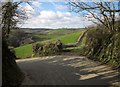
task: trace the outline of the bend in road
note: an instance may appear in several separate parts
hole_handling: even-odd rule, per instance
[[[52,56],[36,58],[26,59],[17,60],[16,59],[17,63],[23,72],[25,73],[26,77],[22,84],[23,85],[112,85],[119,86],[120,84],[120,75],[118,70],[112,70],[110,66],[106,65],[103,65],[98,62],[93,61],[88,59],[84,57],[76,56],[64,56],[60,55],[62,56]]]

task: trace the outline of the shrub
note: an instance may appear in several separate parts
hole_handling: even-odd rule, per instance
[[[60,40],[53,42],[47,42],[42,44],[38,43],[37,44],[33,44],[33,48],[32,46],[33,50],[34,56],[44,56],[57,54],[61,52],[62,52],[62,48],[63,48],[62,44]]]
[[[86,41],[85,50],[84,54],[93,59],[101,61],[105,63],[109,63],[111,64],[119,67],[120,65],[120,32],[110,32],[105,29],[92,29],[88,31],[86,37]]]

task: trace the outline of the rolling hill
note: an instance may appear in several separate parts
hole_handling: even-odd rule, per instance
[[[37,43],[41,43],[50,41],[61,40],[62,43],[64,44],[75,43],[84,30],[79,30],[79,33],[78,31],[73,33],[68,34],[56,37],[51,38],[47,40],[35,42]],[[18,58],[22,58],[31,57],[33,53],[32,50],[32,44],[29,44],[15,48],[15,51],[16,55]],[[49,34],[45,34],[48,35],[49,38]],[[58,32],[58,31],[57,30],[57,32]],[[61,32],[61,31],[60,30],[60,32]],[[52,35],[52,34],[51,33],[51,35]],[[53,33],[53,35],[54,35],[54,34]],[[47,36],[46,35],[46,37],[47,37]]]

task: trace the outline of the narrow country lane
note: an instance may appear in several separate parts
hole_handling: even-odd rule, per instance
[[[16,60],[18,65],[25,74],[26,77],[23,82],[22,85],[112,85],[119,86],[120,84],[120,75],[118,70],[113,70],[107,65],[103,65],[98,62],[93,61],[88,59],[84,57],[76,56],[64,56],[60,55],[58,56],[54,56],[42,57],[38,58],[24,59]]]

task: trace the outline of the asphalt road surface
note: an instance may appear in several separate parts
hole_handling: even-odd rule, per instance
[[[58,55],[60,56],[55,56],[41,57],[37,58],[23,59],[16,60],[17,63],[21,69],[25,74],[25,78],[22,84],[23,85],[107,85],[120,86],[120,74],[118,70],[112,70],[110,66],[101,64],[98,62],[90,60],[84,57],[78,56],[66,56]]]

